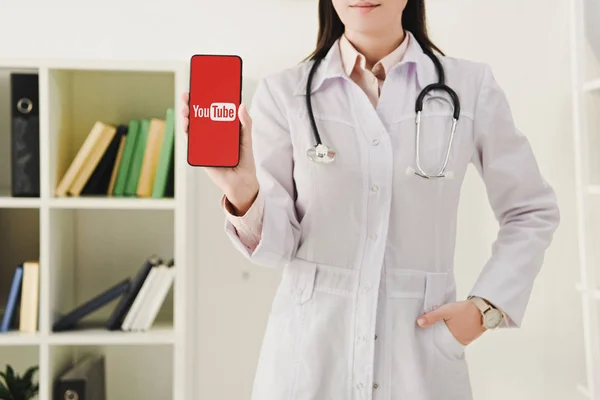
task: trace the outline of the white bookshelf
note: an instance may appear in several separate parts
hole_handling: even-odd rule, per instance
[[[598,303],[600,300],[600,256],[598,243],[594,241],[600,236],[600,156],[600,78],[600,27],[597,22],[600,18],[600,3],[595,0],[571,0],[572,90],[573,130],[576,178],[580,281],[576,287],[581,296],[583,324],[582,331],[585,347],[585,367],[586,375],[577,389],[582,398],[600,400],[600,324]]]
[[[54,190],[96,120],[114,123],[126,123],[132,118],[155,117],[164,118],[167,107],[174,107],[178,117],[180,108],[180,94],[188,89],[188,63],[87,60],[0,60],[0,306],[4,307],[16,265],[27,259],[38,259],[40,263],[40,292],[38,332],[29,334],[16,331],[0,334],[0,371],[10,362],[20,374],[30,365],[39,365],[40,400],[51,400],[54,381],[69,365],[84,355],[99,352],[106,356],[107,399],[160,399],[187,400],[193,398],[193,317],[193,292],[194,224],[190,224],[190,173],[186,160],[186,141],[180,125],[180,118],[176,118],[175,151],[175,198],[157,199],[96,197],[55,198]],[[58,317],[127,277],[133,277],[150,254],[156,254],[166,260],[174,257],[177,270],[175,281],[152,328],[146,332],[107,331],[102,327],[52,333],[52,324]],[[10,133],[9,102],[8,75],[11,71],[33,71],[39,73],[40,109],[40,198],[10,198]],[[84,321],[104,322],[116,304],[116,299]]]

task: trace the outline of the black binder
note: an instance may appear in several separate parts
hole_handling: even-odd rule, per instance
[[[53,332],[58,332],[73,329],[80,320],[114,300],[128,291],[131,284],[131,278],[126,278],[120,282],[77,307],[56,321],[53,325]]]
[[[105,360],[103,355],[90,354],[80,360],[72,366],[55,381],[53,400],[106,400]]]
[[[40,134],[39,119],[39,96],[38,75],[34,73],[11,73],[11,80],[11,187],[12,197],[40,197],[40,159],[39,138]]]

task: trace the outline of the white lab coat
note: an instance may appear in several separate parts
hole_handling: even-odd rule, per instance
[[[311,62],[305,62],[262,79],[252,101],[253,142],[261,191],[265,199],[262,240],[252,255],[238,239],[232,225],[225,219],[225,230],[236,248],[255,264],[270,267],[283,267],[283,277],[274,299],[255,376],[252,400],[468,400],[472,398],[464,346],[455,339],[443,321],[429,328],[419,328],[415,320],[423,312],[456,299],[453,266],[457,212],[461,184],[469,163],[473,164],[484,181],[490,204],[500,224],[492,255],[470,293],[487,299],[503,309],[512,328],[521,324],[531,289],[560,218],[554,191],[542,177],[527,138],[515,127],[506,98],[487,65],[441,56],[448,84],[457,92],[461,102],[461,113],[448,166],[454,178],[430,181],[405,172],[415,167],[415,100],[423,87],[438,80],[433,65],[412,36],[404,60],[388,72],[376,110],[366,95],[344,72],[336,42],[312,79],[312,103],[322,142],[338,151],[335,163],[319,166],[307,160],[306,151],[315,144],[306,106],[305,86]],[[426,171],[434,172],[442,162],[450,130],[452,109],[444,100],[426,101],[422,119],[421,162]]]

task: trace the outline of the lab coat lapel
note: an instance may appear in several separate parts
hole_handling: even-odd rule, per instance
[[[387,72],[387,76],[382,88],[381,94],[377,106],[377,113],[384,123],[388,125],[408,115],[414,116],[414,108],[416,99],[420,91],[428,85],[437,81],[435,66],[429,58],[424,52],[414,36],[411,32],[407,32],[407,38],[409,41],[407,49],[401,61],[390,68]]]
[[[349,79],[344,71],[340,53],[339,50],[339,39],[337,39],[320,63],[312,78],[311,89],[310,93],[313,94],[320,89],[325,82],[332,79],[342,78]],[[308,66],[305,70],[294,91],[294,95],[306,95],[307,84],[310,71],[315,61],[312,61],[306,64]]]

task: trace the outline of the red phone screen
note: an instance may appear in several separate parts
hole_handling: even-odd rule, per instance
[[[241,125],[238,116],[238,109],[241,102],[242,72],[242,61],[239,56],[231,55],[201,55],[192,55],[190,72],[189,111],[188,142],[188,163],[193,166],[222,167],[235,167],[239,161]]]

